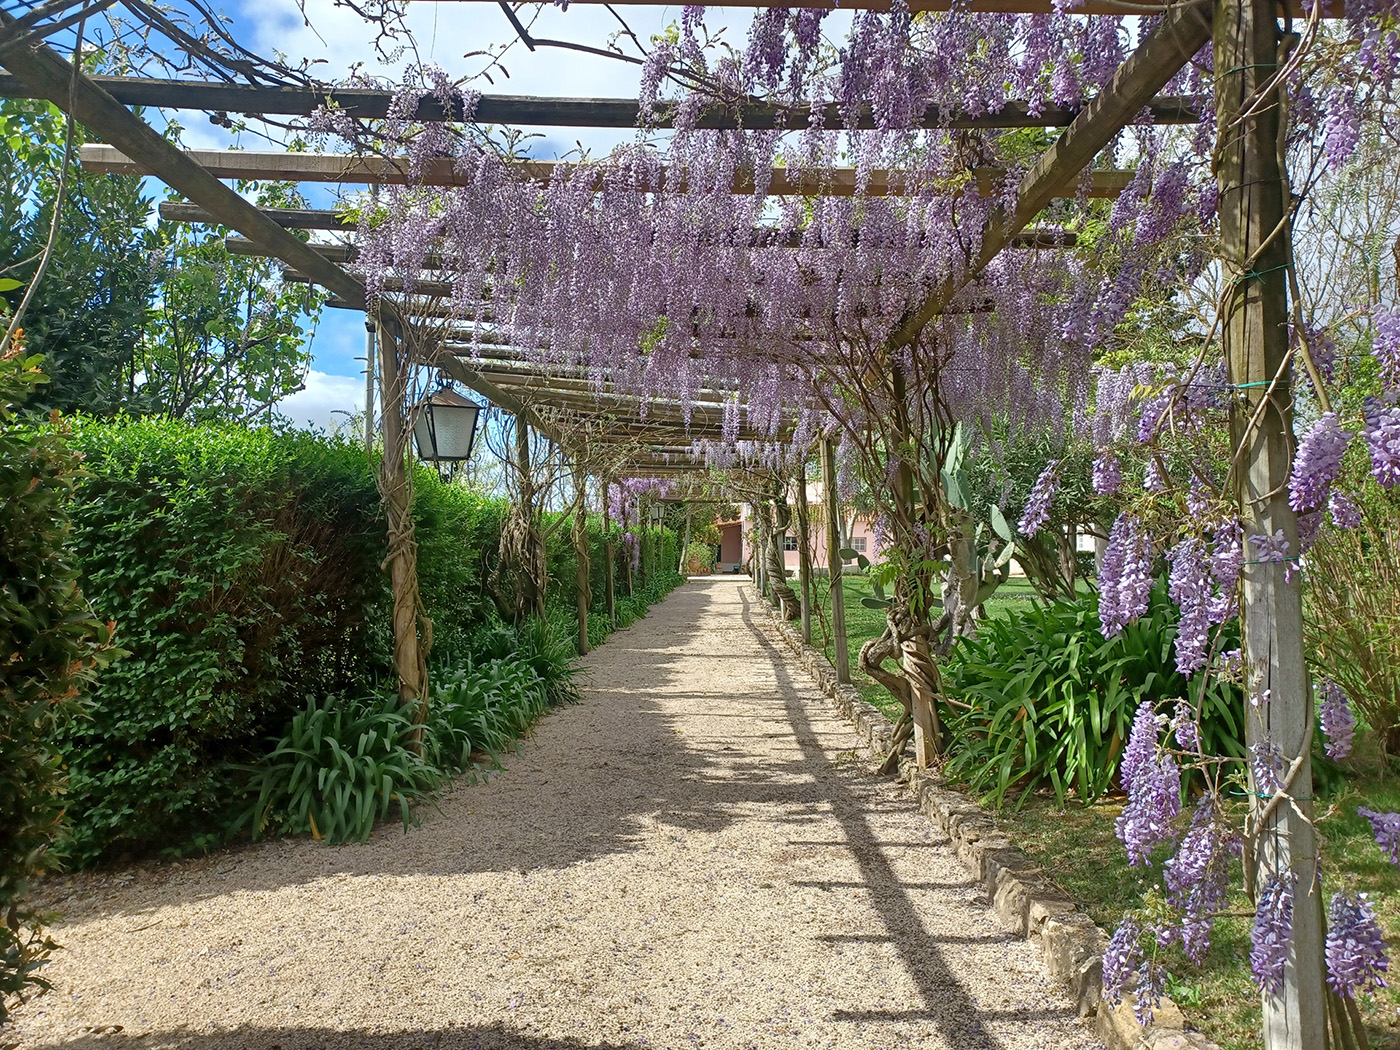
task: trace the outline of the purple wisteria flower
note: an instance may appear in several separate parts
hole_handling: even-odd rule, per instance
[[[1101,565],[1099,581],[1099,611],[1102,632],[1106,638],[1117,637],[1126,625],[1136,620],[1147,611],[1152,587],[1152,559],[1151,536],[1136,518],[1125,512],[1119,516],[1112,527]]]
[[[1177,669],[1184,675],[1189,675],[1206,665],[1209,645],[1209,629],[1214,621],[1211,615],[1214,595],[1210,561],[1202,538],[1189,536],[1165,554],[1169,564],[1168,595],[1179,607],[1181,614],[1174,643]]]
[[[1060,460],[1052,460],[1044,469],[1033,486],[1017,528],[1020,533],[1028,538],[1033,537],[1049,518],[1051,505],[1058,488]]]
[[[1296,558],[1290,555],[1291,544],[1286,538],[1281,528],[1271,536],[1259,534],[1249,537],[1249,543],[1254,546],[1258,563],[1277,563],[1285,565],[1285,579],[1290,582],[1296,569]]]
[[[1352,997],[1356,992],[1388,986],[1382,976],[1388,969],[1383,933],[1364,892],[1355,895],[1339,892],[1330,901],[1325,951],[1329,985],[1337,994]]]
[[[1256,790],[1262,795],[1272,795],[1283,789],[1283,774],[1287,764],[1282,752],[1271,740],[1265,739],[1250,747],[1251,765],[1254,776]]]
[[[1292,916],[1294,897],[1291,880],[1286,883],[1271,878],[1259,894],[1251,934],[1252,948],[1250,954],[1251,971],[1255,982],[1268,994],[1277,994],[1281,988],[1292,934]]]
[[[1200,963],[1209,947],[1210,935],[1216,913],[1223,909],[1227,899],[1230,857],[1240,851],[1240,840],[1229,828],[1214,797],[1206,795],[1198,804],[1176,854],[1165,863],[1163,880],[1168,890],[1168,902],[1181,913],[1180,926],[1170,931],[1173,938],[1179,937],[1184,951],[1193,962]]]
[[[1146,491],[1157,493],[1167,491],[1168,483],[1160,468],[1157,458],[1153,457],[1149,461],[1144,474],[1143,486]]]
[[[1103,957],[1103,983],[1102,998],[1113,1006],[1120,1003],[1143,958],[1141,941],[1143,932],[1141,925],[1131,916],[1126,916],[1112,935]]]
[[[1400,482],[1400,407],[1367,406],[1366,427],[1363,433],[1372,461],[1371,473],[1377,482],[1389,489]]]
[[[1319,683],[1319,719],[1326,738],[1325,749],[1327,756],[1335,758],[1345,758],[1352,750],[1356,720],[1349,698],[1340,685],[1330,678],[1322,677]]]
[[[1373,311],[1372,318],[1374,328],[1372,354],[1379,366],[1379,378],[1383,386],[1388,389],[1400,388],[1400,312],[1378,307]]]
[[[1158,754],[1138,770],[1132,781],[1128,803],[1115,822],[1115,834],[1125,846],[1131,866],[1149,865],[1152,851],[1158,845],[1171,839],[1176,819],[1181,814],[1181,772],[1172,756]]]
[[[1335,526],[1342,529],[1352,529],[1358,527],[1362,520],[1362,511],[1357,502],[1349,495],[1335,489],[1329,494],[1328,508],[1331,519]]]
[[[1095,458],[1093,465],[1092,478],[1093,488],[1098,495],[1105,496],[1114,495],[1122,485],[1122,472],[1120,463],[1116,455],[1112,453],[1104,453]]]
[[[1334,412],[1327,412],[1312,426],[1299,444],[1289,482],[1290,506],[1296,511],[1314,510],[1325,503],[1332,484],[1340,474],[1344,453],[1353,436],[1352,432],[1342,429]]]
[[[1160,734],[1166,720],[1165,716],[1157,714],[1151,701],[1143,700],[1136,710],[1127,745],[1122,754],[1120,762],[1120,781],[1124,790],[1130,792],[1140,773],[1146,770],[1155,757]]]
[[[1400,865],[1400,813],[1383,813],[1359,807],[1357,813],[1370,821],[1377,844],[1388,857],[1392,864]]]
[[[1199,748],[1200,740],[1199,729],[1192,705],[1186,700],[1181,700],[1177,702],[1171,724],[1174,736],[1179,746],[1185,750],[1191,751]]]

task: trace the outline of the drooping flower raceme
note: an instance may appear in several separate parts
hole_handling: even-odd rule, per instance
[[[1312,510],[1324,505],[1332,484],[1340,473],[1344,453],[1353,436],[1352,432],[1342,429],[1334,412],[1327,412],[1312,426],[1299,444],[1289,482],[1290,506],[1297,512]]]
[[[1359,807],[1357,813],[1370,821],[1377,844],[1388,857],[1392,864],[1400,865],[1400,813],[1383,813]]]
[[[1121,466],[1117,456],[1111,453],[1103,453],[1094,459],[1092,474],[1092,482],[1095,492],[1102,496],[1111,496],[1118,491],[1122,483],[1122,475]]]
[[[1112,527],[1101,565],[1099,583],[1099,611],[1102,632],[1107,639],[1117,636],[1127,624],[1136,620],[1147,611],[1152,587],[1152,556],[1151,537],[1138,519],[1125,512],[1119,516]]]
[[[1143,929],[1135,919],[1130,916],[1124,918],[1113,934],[1103,956],[1103,999],[1113,1005],[1119,1004],[1142,960],[1143,953],[1141,944]]]
[[[1366,426],[1363,435],[1370,453],[1372,465],[1371,473],[1377,482],[1389,489],[1400,483],[1400,407],[1391,406],[1387,407],[1373,406],[1366,414]]]
[[[1020,533],[1028,538],[1033,537],[1049,518],[1051,505],[1058,488],[1060,460],[1053,460],[1044,469],[1033,486],[1017,528]]]
[[[1352,997],[1356,992],[1387,986],[1383,975],[1388,969],[1383,933],[1365,893],[1351,894],[1339,892],[1330,901],[1325,952],[1329,984],[1337,994]]]
[[[1319,682],[1319,719],[1326,738],[1325,749],[1327,756],[1335,758],[1344,758],[1351,753],[1356,722],[1349,698],[1343,689],[1332,678],[1322,677]]]
[[[1175,820],[1180,814],[1181,772],[1173,758],[1156,750],[1157,740],[1164,718],[1153,713],[1151,705],[1145,702],[1138,710],[1130,740],[1130,748],[1137,747],[1132,755],[1125,751],[1120,774],[1129,795],[1127,804],[1115,823],[1115,834],[1125,846],[1131,866],[1148,865],[1153,848],[1172,837]]]
[[[1233,832],[1215,797],[1205,794],[1198,804],[1176,854],[1166,862],[1163,879],[1169,893],[1168,900],[1181,914],[1180,926],[1169,931],[1174,938],[1179,936],[1184,951],[1193,962],[1200,963],[1207,949],[1215,915],[1224,908],[1228,891],[1230,857],[1240,851],[1240,840]]]
[[[1335,489],[1330,494],[1328,500],[1328,508],[1331,519],[1335,526],[1342,529],[1353,529],[1361,525],[1362,513],[1359,505],[1351,496]]]
[[[1372,354],[1379,366],[1379,379],[1386,389],[1400,389],[1400,311],[1391,311],[1379,306],[1372,312],[1373,336]]]
[[[1252,946],[1250,954],[1251,972],[1256,983],[1267,993],[1276,994],[1281,989],[1292,933],[1293,892],[1291,879],[1288,883],[1272,878],[1259,893],[1251,935]]]

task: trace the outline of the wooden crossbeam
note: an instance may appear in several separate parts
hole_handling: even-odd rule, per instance
[[[1032,249],[1037,250],[1076,247],[1078,238],[1074,232],[1051,229],[1039,230],[1025,230],[1012,237],[1007,247],[1017,249]],[[751,232],[747,247],[756,248],[770,247],[795,250],[802,247],[802,231],[790,231],[780,237],[781,232],[760,228]],[[327,244],[313,243],[312,247],[329,260],[341,264],[353,262],[358,258],[359,250],[355,244]],[[243,237],[230,236],[225,238],[225,246],[231,254],[243,256],[266,256],[266,251],[255,242]],[[442,256],[430,253],[424,259],[423,268],[429,270],[443,269]],[[854,231],[853,243],[859,243],[859,231]],[[891,246],[880,244],[873,247],[877,250]],[[299,215],[306,214],[301,209]]]
[[[319,153],[298,153],[231,150],[184,150],[187,158],[216,178],[377,185],[407,185],[411,180],[408,162],[401,158]],[[831,168],[815,174],[778,167],[772,170],[767,193],[772,196],[853,196],[857,189],[857,169],[848,167]],[[92,143],[80,147],[80,161],[86,170],[96,173],[135,175],[157,174],[138,158],[131,158],[114,146]],[[465,185],[475,180],[471,172],[459,171],[453,158],[429,158],[416,184],[431,186]],[[908,191],[910,174],[898,170],[874,169],[866,182],[867,196],[902,196]],[[1089,197],[1115,197],[1128,185],[1134,173],[1122,170],[1097,170],[1091,173]],[[549,183],[557,170],[576,165],[546,160],[519,160],[507,164],[523,182]],[[967,170],[982,197],[1001,195],[1004,170],[990,167],[977,167]],[[1080,166],[1068,171],[1050,191],[1050,196],[1077,197],[1077,178]],[[639,183],[635,188],[645,192],[686,189],[684,176],[667,185],[668,169],[662,166],[657,184]],[[730,189],[738,195],[756,192],[752,174],[737,174]],[[595,177],[595,189],[602,189],[603,175],[601,168]]]
[[[907,0],[907,8],[911,13],[942,12],[954,9],[971,13],[1043,14],[1061,11],[1052,0]],[[1065,8],[1066,13],[1077,15],[1144,15],[1168,13],[1178,9],[1181,5],[1148,3],[1137,0],[1084,0],[1079,5]],[[891,11],[893,0],[793,0],[785,6],[793,8],[828,10],[858,10]],[[771,6],[771,0],[727,0],[726,6],[745,8],[762,8]],[[1295,17],[1307,15],[1301,0],[1288,0],[1280,5],[1287,13]],[[1339,0],[1323,8],[1323,17],[1338,18],[1343,16],[1343,7]],[[663,6],[662,0],[616,0],[622,6]],[[607,4],[614,0],[571,0],[580,4]],[[488,0],[458,0],[458,2],[488,2]]]
[[[894,349],[908,345],[983,268],[1061,192],[1063,185],[1085,167],[1167,82],[1210,40],[1210,11],[1195,5],[1173,7],[1122,65],[1105,88],[1042,155],[1021,180],[1012,210],[997,206],[987,220],[975,259],[936,286],[899,326],[889,343]]]
[[[260,116],[309,116],[326,104],[353,118],[374,119],[386,117],[395,95],[386,89],[256,85],[150,78],[99,76],[92,80],[124,105],[192,110]],[[470,120],[479,124],[620,128],[636,127],[639,122],[639,101],[625,98],[567,98],[482,94],[476,100]],[[975,114],[929,106],[920,122],[924,128],[1009,128],[1066,126],[1081,107],[1043,107],[1033,114],[1025,102],[1010,102],[997,112]],[[712,129],[804,129],[810,124],[810,109],[756,101],[703,113],[695,126]],[[1193,99],[1169,96],[1153,100],[1149,108],[1156,124],[1190,124],[1201,119]],[[446,101],[430,94],[419,100],[410,118],[416,121],[465,120],[464,96],[460,94]],[[0,75],[0,98],[27,97],[28,89],[16,77]],[[845,129],[845,116],[833,102],[822,108],[824,127]],[[868,129],[877,127],[870,106],[862,106],[857,126]],[[663,107],[650,126],[671,128],[671,113]]]

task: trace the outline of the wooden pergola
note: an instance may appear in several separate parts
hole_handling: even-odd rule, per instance
[[[1072,14],[1162,14],[1104,89],[1083,107],[1031,113],[1024,104],[977,116],[931,110],[924,118],[929,127],[1058,127],[1063,129],[1020,180],[1013,198],[994,207],[971,258],[906,314],[886,349],[905,347],[1005,248],[1047,245],[1030,224],[1055,197],[1077,192],[1077,179],[1118,132],[1149,110],[1156,122],[1194,122],[1199,116],[1189,101],[1158,95],[1203,45],[1215,46],[1214,115],[1226,138],[1217,145],[1220,229],[1229,288],[1221,325],[1229,381],[1238,394],[1232,419],[1241,442],[1240,502],[1246,535],[1296,534],[1295,518],[1286,504],[1292,422],[1276,390],[1287,385],[1289,354],[1283,227],[1289,210],[1279,152],[1279,107],[1258,95],[1281,60],[1277,19],[1284,11],[1275,0],[1197,0],[1160,7],[1106,0],[1085,0]],[[355,247],[306,243],[293,231],[345,229],[331,213],[258,209],[220,180],[234,177],[370,184],[404,181],[406,166],[396,158],[181,150],[129,110],[133,105],[197,108],[254,115],[305,115],[328,101],[361,118],[385,115],[391,97],[387,91],[239,85],[88,77],[44,44],[21,39],[0,51],[0,62],[13,76],[0,81],[0,94],[48,99],[106,143],[85,148],[82,161],[93,170],[154,174],[189,202],[163,206],[166,218],[220,223],[247,239],[230,247],[279,259],[292,276],[328,289],[336,305],[367,312],[377,325],[383,435],[388,449],[403,447],[405,377],[398,348],[417,308],[432,317],[431,300],[371,300],[362,281],[344,268]],[[682,455],[691,440],[719,434],[722,391],[710,391],[686,416],[681,406],[641,398],[557,369],[529,365],[517,346],[446,340],[408,360],[435,367],[515,417],[521,426],[551,434],[556,411],[606,421],[613,429],[614,475],[695,471],[703,465]],[[1312,715],[1302,654],[1300,589],[1280,565],[1255,565],[1242,579],[1245,658],[1274,698],[1264,714],[1247,719],[1250,742],[1267,738],[1303,767],[1293,782],[1293,798],[1306,801],[1312,794],[1305,750]],[[1265,1045],[1272,1050],[1309,1050],[1325,1045],[1320,908],[1295,908],[1294,951],[1283,993],[1265,1003]],[[637,123],[637,102],[618,99],[555,99],[486,94],[475,100],[473,119],[498,123],[539,123],[620,128]],[[1309,801],[1289,806],[1261,806],[1263,864],[1274,872],[1311,873],[1316,854]],[[391,540],[397,661],[404,700],[412,702],[423,689],[409,557]],[[408,520],[404,457],[385,455],[381,480],[393,538]],[[855,176],[838,168],[806,182],[776,171],[773,193],[850,194]],[[703,116],[703,127],[774,127],[780,116],[776,108],[755,103],[739,112]],[[1045,13],[1051,0],[974,0],[960,10]],[[461,120],[465,102],[424,98],[414,116],[420,120]],[[889,10],[890,0],[794,0],[797,7]],[[1092,193],[1117,194],[1126,182],[1125,173],[1094,171]],[[820,456],[829,500],[835,497],[833,449],[824,441]],[[521,179],[547,179],[554,167],[546,161],[521,161]],[[916,735],[925,737],[931,697],[916,697]],[[875,192],[900,193],[899,172],[877,173]],[[909,0],[911,11],[947,10],[952,0]],[[840,621],[839,557],[831,580],[833,611]],[[449,185],[453,175],[445,163],[426,180]],[[997,171],[973,171],[980,187],[996,185]],[[15,19],[0,12],[0,33],[15,33]],[[839,546],[831,513],[829,550]],[[739,179],[734,192],[752,191],[752,183]],[[760,0],[737,0],[739,6],[767,6]]]

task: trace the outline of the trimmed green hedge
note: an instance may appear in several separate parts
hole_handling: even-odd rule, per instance
[[[84,590],[99,618],[116,621],[124,656],[101,674],[80,715],[63,719],[55,738],[69,771],[67,829],[61,847],[69,863],[216,845],[235,822],[248,767],[309,699],[370,695],[390,679],[392,646],[383,518],[368,459],[361,446],[307,434],[150,420],[76,421],[72,443],[87,459],[72,505],[72,539]],[[414,475],[420,587],[434,630],[434,658],[456,664],[500,648],[503,627],[484,584],[496,560],[505,503],[442,481],[428,468]],[[574,616],[574,554],[566,527],[549,544],[550,602],[557,618]],[[604,607],[602,536],[596,525],[590,531],[595,553],[594,609]],[[652,543],[673,561],[674,536]],[[626,595],[623,559],[618,557],[617,595]]]

